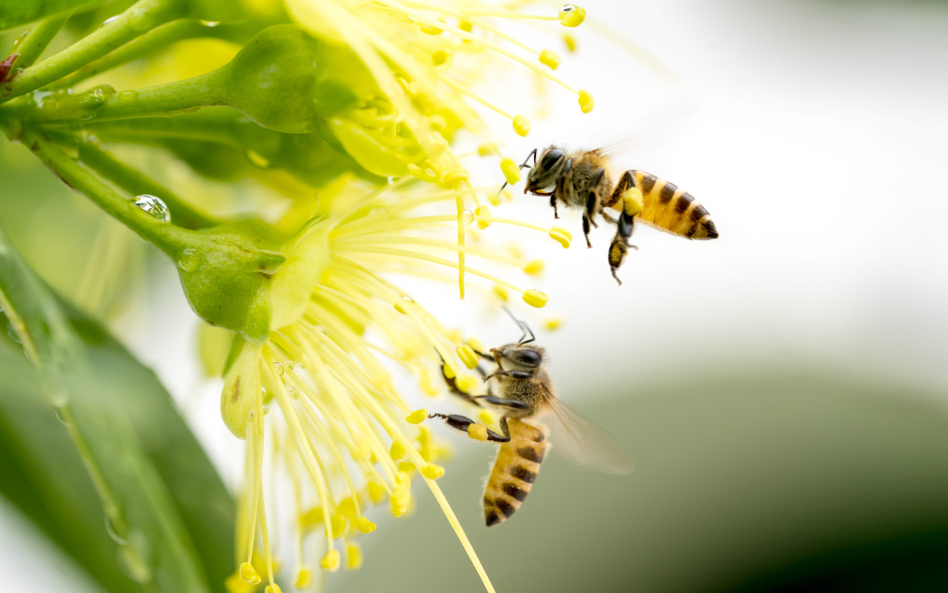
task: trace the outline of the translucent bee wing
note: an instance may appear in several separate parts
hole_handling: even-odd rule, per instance
[[[550,394],[546,403],[546,414],[541,419],[549,424],[552,434],[552,449],[577,464],[587,466],[609,474],[625,475],[632,472],[633,462],[622,446],[611,436],[601,428],[586,419]]]
[[[630,128],[616,141],[607,144],[599,149],[600,153],[613,158],[633,152],[639,153],[655,151],[678,135],[684,123],[698,111],[699,104],[696,98],[685,95],[670,100],[663,103],[636,120]]]

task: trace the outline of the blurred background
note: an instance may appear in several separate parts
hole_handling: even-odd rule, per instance
[[[492,449],[449,434],[458,455],[440,482],[499,591],[942,591],[948,589],[948,312],[947,248],[940,230],[948,119],[948,2],[808,1],[590,0],[584,4],[590,19],[578,32],[578,61],[565,60],[558,74],[597,95],[596,111],[580,116],[572,98],[547,94],[554,120],[535,119],[533,133],[512,149],[515,155],[552,143],[591,148],[633,137],[618,161],[663,176],[691,193],[711,211],[722,238],[695,244],[640,227],[617,289],[606,264],[607,228],[592,234],[593,250],[584,249],[575,212],[564,223],[577,239],[570,250],[546,253],[550,312],[517,311],[539,328],[547,316],[565,312],[562,329],[537,334],[551,354],[551,370],[563,400],[617,437],[636,461],[631,476],[606,476],[573,466],[552,454],[516,519],[486,531],[479,503]],[[219,385],[203,383],[195,361],[195,324],[169,264],[154,258],[150,276],[134,279],[151,315],[129,314],[112,326],[180,402],[189,422],[231,486],[240,478],[241,461],[217,415]],[[418,486],[418,506],[408,521],[376,513],[382,529],[362,541],[367,567],[327,578],[329,591],[481,591],[481,584],[436,503]],[[24,151],[4,145],[1,221],[41,273],[77,285],[78,252],[43,256],[43,223],[85,242],[102,220],[94,207],[68,191]],[[96,589],[13,510],[0,506],[0,575],[35,591]],[[493,344],[517,338],[502,313],[431,297],[434,312]],[[519,196],[503,212],[547,225],[552,214],[542,199]],[[634,47],[614,58],[615,39],[592,21],[599,20],[653,56],[638,58]],[[149,257],[143,245],[132,242],[116,256]]]

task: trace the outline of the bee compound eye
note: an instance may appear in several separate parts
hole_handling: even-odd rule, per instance
[[[535,350],[525,348],[525,349],[516,350],[511,354],[511,358],[516,362],[527,365],[534,366],[539,366],[542,361],[542,357],[540,353]]]
[[[563,150],[557,148],[553,148],[545,153],[541,159],[540,164],[541,170],[546,171],[550,170],[563,158],[565,154]]]

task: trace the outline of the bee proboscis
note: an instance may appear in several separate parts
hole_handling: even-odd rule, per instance
[[[559,400],[545,365],[545,350],[536,345],[532,331],[522,321],[516,320],[525,333],[518,342],[491,349],[489,355],[481,355],[496,362],[497,369],[484,377],[485,381],[492,380],[497,392],[479,396],[463,396],[467,401],[501,410],[503,415],[499,422],[502,434],[486,429],[487,441],[502,443],[486,484],[483,505],[486,525],[490,527],[506,520],[519,509],[534,484],[542,462],[551,445],[547,440],[548,427],[533,420],[537,416],[550,425],[557,450],[576,463],[614,474],[631,473],[631,461],[618,443],[604,431],[582,417]],[[461,415],[430,414],[431,418],[443,418],[449,426],[468,433],[476,421]]]
[[[613,278],[622,285],[616,273],[624,262],[629,248],[638,249],[629,243],[636,221],[669,233],[689,239],[703,240],[716,239],[719,235],[707,209],[696,201],[693,196],[673,184],[644,171],[628,170],[618,174],[606,149],[570,151],[551,145],[537,158],[537,149],[533,150],[520,168],[530,168],[524,192],[548,197],[558,219],[557,203],[561,202],[568,207],[583,208],[583,229],[587,244],[591,248],[589,237],[590,227],[598,227],[595,217],[600,216],[617,227],[617,232],[610,245],[608,257]],[[605,211],[609,207],[619,212],[615,218]],[[527,163],[533,158],[533,166]]]

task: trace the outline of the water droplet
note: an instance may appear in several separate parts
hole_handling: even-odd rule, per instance
[[[561,12],[566,13],[571,13],[576,11],[579,10],[577,6],[572,4],[566,4],[561,8]]]
[[[293,399],[299,399],[299,395],[297,391],[294,387],[288,385],[287,390],[287,394]]]
[[[469,210],[465,210],[462,215],[462,220],[465,225],[470,225],[474,221],[475,217],[473,212]]]
[[[202,260],[195,250],[190,248],[183,250],[182,254],[177,261],[177,265],[183,270],[187,272],[192,272],[198,267]]]
[[[283,376],[284,372],[284,369],[282,364],[278,362],[274,362],[274,365],[279,376]]]
[[[35,364],[36,361],[33,358],[30,354],[28,349],[24,347],[23,352],[25,356],[30,362]]]
[[[162,222],[170,222],[171,218],[169,209],[161,199],[154,195],[142,195],[136,196],[134,205],[158,220]]]
[[[294,362],[290,360],[286,360],[282,363],[287,370],[292,371],[294,368]]]
[[[262,407],[262,411],[264,416],[268,415],[269,411],[269,406],[267,405],[263,405]]]
[[[18,344],[22,343],[20,337],[15,330],[12,324],[7,325],[7,334],[11,340]]]
[[[61,406],[54,407],[54,412],[58,420],[65,426],[69,426],[70,424],[66,417],[65,413]]]
[[[134,90],[127,90],[119,93],[118,96],[118,100],[123,101],[131,101],[137,99],[138,95],[138,92]]]
[[[394,178],[393,176],[389,176],[388,175],[387,180],[388,185],[393,185],[394,183]]]
[[[200,24],[206,27],[213,28],[218,26],[221,24],[220,21],[210,21],[202,20],[201,19]]]
[[[296,369],[299,373],[299,371],[304,371],[306,367],[304,365],[302,362],[298,362],[297,364],[296,362]]]
[[[110,516],[106,516],[105,521],[105,527],[108,534],[111,539],[121,546],[125,546],[128,545],[127,540],[118,533]]]
[[[115,15],[105,20],[99,27],[100,28],[101,28],[119,18],[120,15]]]

